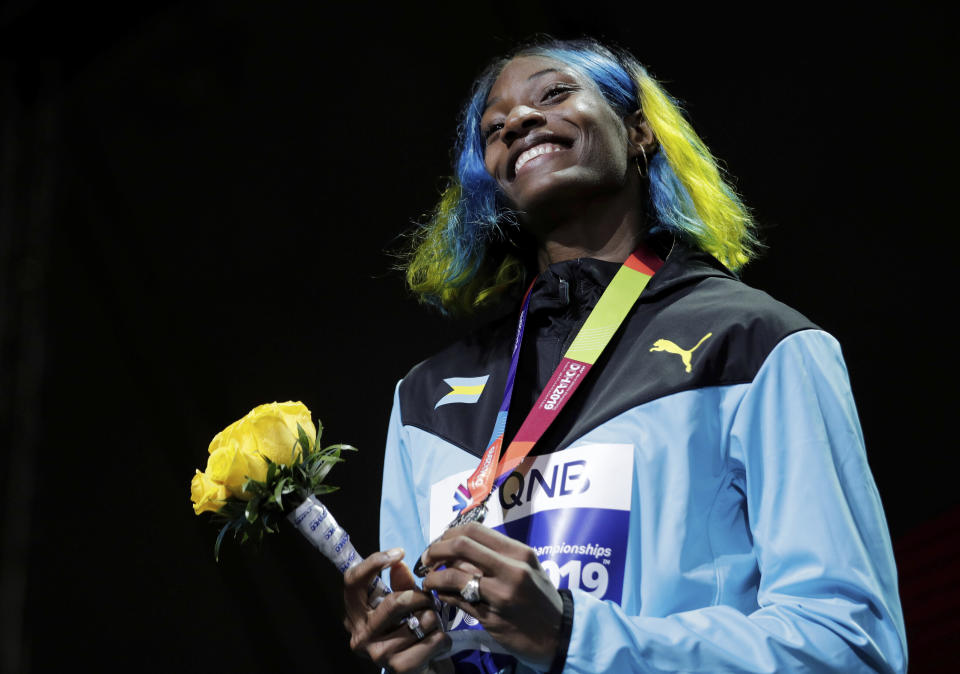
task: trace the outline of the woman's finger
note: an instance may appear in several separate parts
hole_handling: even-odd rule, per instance
[[[423,582],[423,589],[426,591],[435,591],[439,593],[458,593],[465,587],[466,583],[475,577],[475,574],[470,574],[464,570],[452,567],[431,571],[425,578]]]
[[[481,622],[485,628],[490,629],[491,621],[501,617],[516,599],[514,595],[516,588],[512,590],[497,578],[478,576],[452,567],[431,572],[424,581],[424,589],[434,590],[441,601],[457,608]],[[473,602],[467,601],[461,593],[468,582],[475,577],[477,581],[478,600]]]
[[[505,560],[504,556],[466,535],[455,535],[450,537],[445,537],[429,546],[422,556],[423,563],[429,568],[444,564],[449,565],[459,561],[465,561],[478,568],[483,575],[495,575],[502,566]]]
[[[441,540],[447,540],[457,537],[465,537],[471,539],[495,552],[519,561],[529,562],[531,557],[536,561],[536,557],[528,546],[495,530],[475,522],[471,522],[448,530],[441,536]]]
[[[475,575],[482,575],[482,570],[468,561],[464,560],[453,560],[450,566],[457,568],[471,575],[471,577]]]
[[[390,550],[378,552],[369,556],[357,565],[347,570],[344,576],[344,596],[345,608],[352,621],[356,622],[362,614],[369,610],[368,598],[371,584],[376,576],[384,569],[403,559],[404,553],[403,548],[395,548]]]
[[[395,592],[387,596],[376,609],[367,615],[365,623],[366,631],[364,641],[370,641],[392,631],[405,617],[412,613],[425,610],[434,611],[434,601],[432,595],[419,590],[405,590],[400,592]]]
[[[457,608],[481,622],[485,627],[490,624],[490,619],[499,614],[495,607],[482,601],[476,603],[472,603],[465,601],[459,593],[454,594],[438,591],[437,595],[440,600]]]
[[[348,630],[351,634],[350,645],[351,649],[358,653],[371,655],[371,649],[390,635],[403,636],[409,634],[411,640],[415,640],[416,636],[406,623],[406,617],[421,610],[425,614],[435,614],[434,599],[432,595],[424,592],[409,590],[389,595],[374,611],[365,614],[364,619],[348,624]]]
[[[433,610],[419,612],[417,615],[424,637],[419,639],[406,625],[401,625],[388,632],[369,645],[367,649],[371,659],[379,663],[386,663],[390,656],[413,646],[440,628],[440,619]]]
[[[507,603],[509,599],[504,591],[503,583],[499,579],[466,572],[460,569],[450,567],[432,572],[424,579],[423,586],[425,590],[432,590],[445,595],[455,595],[462,598],[462,591],[471,580],[476,579],[479,598],[477,603],[482,603],[499,606]]]
[[[417,643],[405,649],[394,654],[388,658],[386,663],[382,663],[397,673],[420,672],[433,658],[450,649],[452,643],[450,637],[441,630],[436,630]]]
[[[417,588],[416,581],[411,571],[404,562],[400,561],[394,564],[390,568],[390,587],[395,591],[399,591]]]

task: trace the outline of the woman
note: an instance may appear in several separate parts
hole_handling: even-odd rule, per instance
[[[381,510],[381,551],[348,574],[344,597],[353,649],[394,670],[521,671],[904,671],[906,651],[889,536],[869,469],[839,345],[801,315],[742,283],[731,273],[747,262],[756,248],[752,220],[673,101],[629,54],[582,41],[535,44],[491,65],[479,79],[463,117],[454,179],[415,245],[407,273],[412,288],[426,301],[453,311],[498,298],[514,298],[512,313],[415,367],[398,386],[388,439]],[[374,610],[364,602],[372,576],[389,567],[394,594]],[[427,573],[419,590],[402,557],[418,561]],[[485,513],[485,521],[446,528],[453,516]],[[410,612],[419,617],[419,629],[398,624]],[[444,603],[438,616],[431,591]]]

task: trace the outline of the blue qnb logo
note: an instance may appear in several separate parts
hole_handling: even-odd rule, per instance
[[[516,471],[506,480],[498,491],[498,495],[502,508],[508,510],[529,501],[538,492],[550,499],[565,496],[584,493],[590,488],[591,483],[586,474],[586,460],[573,460],[560,465],[554,465],[547,477],[539,470],[533,467],[526,476]]]

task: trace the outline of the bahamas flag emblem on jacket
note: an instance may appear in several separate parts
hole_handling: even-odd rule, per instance
[[[444,379],[444,382],[450,386],[451,391],[444,395],[435,405],[435,409],[443,405],[454,403],[476,403],[479,399],[483,391],[489,375],[485,375],[478,377],[454,377]]]

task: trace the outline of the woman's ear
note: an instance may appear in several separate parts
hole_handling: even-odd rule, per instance
[[[657,141],[649,124],[640,110],[636,110],[625,117],[624,122],[627,130],[630,147],[629,156],[632,158],[641,154],[641,148],[647,157],[651,156],[655,151],[657,147]]]

